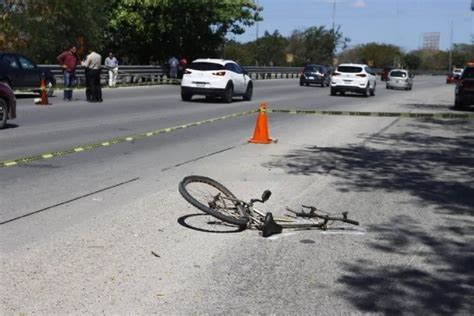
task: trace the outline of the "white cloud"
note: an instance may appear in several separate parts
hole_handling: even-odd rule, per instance
[[[356,8],[363,8],[367,7],[367,2],[366,4],[365,0],[356,0],[353,4],[352,6]]]

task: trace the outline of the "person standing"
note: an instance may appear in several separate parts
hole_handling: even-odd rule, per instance
[[[179,70],[178,77],[181,79],[187,67],[187,60],[183,55],[179,61]]]
[[[102,97],[101,84],[100,80],[102,59],[101,55],[96,52],[94,48],[90,48],[89,53],[86,58],[82,63],[82,66],[86,68],[86,71],[88,75],[88,83],[90,91],[88,98],[88,102],[103,102]]]
[[[170,70],[170,77],[174,79],[178,78],[177,77],[178,71],[178,66],[179,62],[177,58],[173,56],[173,57],[170,58],[168,62]]]
[[[76,68],[79,63],[79,60],[77,56],[77,49],[75,45],[71,45],[69,48],[58,56],[57,55],[57,60],[62,68],[64,77],[64,100],[68,101],[72,101],[73,88],[76,78]]]
[[[104,64],[107,69],[108,69],[109,81],[108,83],[109,87],[115,87],[118,73],[118,62],[116,58],[113,54],[114,53],[110,52],[108,57],[105,59]]]

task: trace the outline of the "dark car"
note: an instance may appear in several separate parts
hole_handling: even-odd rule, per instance
[[[7,84],[14,90],[22,89],[29,90],[40,93],[41,78],[44,78],[48,95],[52,96],[56,82],[53,73],[48,69],[40,67],[30,59],[20,54],[12,53],[0,52],[0,82],[3,82]]]
[[[320,87],[329,86],[330,82],[330,71],[325,66],[314,64],[310,64],[305,66],[300,76],[300,86],[314,84],[322,85]]]
[[[459,68],[454,68],[452,72],[447,74],[447,76],[446,83],[448,84],[453,83],[457,83],[462,73],[463,69]]]
[[[474,105],[474,63],[469,63],[464,69],[456,85],[455,92],[455,108],[459,109],[463,107],[467,107],[470,105]]]
[[[393,67],[384,67],[381,73],[381,81],[387,81],[388,79],[388,74],[391,73],[389,72],[395,68]]]
[[[5,84],[0,82],[0,129],[4,128],[6,124],[8,119],[16,119],[16,100],[12,90],[9,86]]]

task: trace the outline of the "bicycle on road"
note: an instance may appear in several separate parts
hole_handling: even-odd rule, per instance
[[[248,202],[239,199],[227,188],[215,180],[202,176],[192,175],[184,178],[179,184],[179,191],[185,200],[195,207],[216,218],[224,222],[238,226],[242,228],[255,228],[261,230],[263,237],[268,237],[272,235],[281,233],[284,228],[303,229],[307,229],[316,228],[325,230],[330,225],[337,221],[359,226],[359,222],[347,218],[348,212],[343,212],[340,217],[322,211],[313,206],[302,205],[302,212],[297,212],[287,207],[286,210],[292,213],[291,216],[286,216],[282,218],[274,218],[271,212],[264,213],[254,207],[254,203],[264,203],[271,197],[271,191],[265,190],[260,199],[252,199]]]

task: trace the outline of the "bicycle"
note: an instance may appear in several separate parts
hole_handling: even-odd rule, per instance
[[[239,199],[226,187],[215,180],[202,176],[192,175],[184,178],[179,184],[179,191],[185,200],[195,207],[216,218],[224,222],[244,228],[256,228],[262,231],[262,237],[268,237],[272,235],[281,233],[284,228],[304,229],[317,228],[325,230],[330,225],[336,221],[342,222],[354,225],[359,225],[359,222],[347,218],[348,212],[342,212],[342,217],[332,216],[328,213],[320,210],[313,206],[302,205],[302,209],[301,213],[288,208],[285,209],[294,215],[281,218],[274,218],[271,212],[263,213],[254,207],[254,203],[264,203],[271,197],[271,190],[265,190],[260,199],[252,199],[248,202]],[[309,210],[306,213],[303,209]]]

